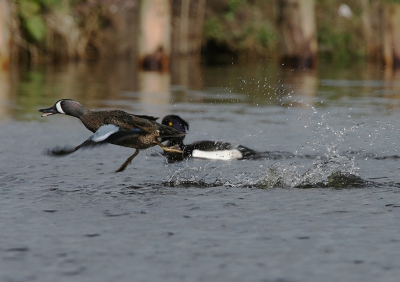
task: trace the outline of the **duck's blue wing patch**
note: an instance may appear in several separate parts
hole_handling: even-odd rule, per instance
[[[115,142],[120,141],[124,139],[137,136],[144,132],[143,130],[138,128],[134,128],[130,130],[124,130],[117,126],[112,124],[105,124],[100,127],[89,139],[90,141],[98,143],[101,142]]]
[[[113,124],[104,124],[106,125],[102,125],[90,138],[89,137],[90,141],[98,143],[99,142],[116,142],[121,141],[124,139],[138,136],[144,132],[142,129],[138,128],[133,128],[130,130],[125,130]]]
[[[119,131],[120,129],[118,126],[110,124],[105,124],[100,127],[89,139],[90,140],[97,143],[97,142],[101,142],[104,141],[112,135]]]

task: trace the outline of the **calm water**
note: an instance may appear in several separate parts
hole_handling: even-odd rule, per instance
[[[138,73],[130,63],[76,64],[0,73],[0,150],[2,161],[0,172],[0,281],[398,281],[400,273],[400,154],[398,150],[400,126],[400,74],[375,67],[359,64],[346,68],[323,65],[316,71],[283,69],[273,64],[264,63],[203,68],[184,62],[175,65],[170,74]],[[221,140],[244,145],[260,152],[256,159],[236,161],[191,160],[170,164],[160,154],[159,147],[143,151],[123,173],[113,173],[134,150],[110,145],[99,149],[80,151],[64,158],[52,158],[42,153],[53,146],[78,145],[91,135],[77,119],[60,115],[41,118],[38,109],[51,106],[60,98],[72,98],[92,109],[122,109],[133,113],[160,116],[178,114],[190,123],[186,143],[201,140]]]

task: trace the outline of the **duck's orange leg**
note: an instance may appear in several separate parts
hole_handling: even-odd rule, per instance
[[[120,172],[125,170],[126,168],[137,155],[138,155],[139,151],[140,150],[136,149],[135,153],[126,160],[120,167],[116,172]]]

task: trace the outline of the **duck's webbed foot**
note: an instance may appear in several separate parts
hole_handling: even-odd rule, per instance
[[[126,168],[137,155],[138,155],[139,151],[140,150],[136,149],[135,153],[131,156],[122,164],[118,170],[116,170],[116,172],[120,172],[125,170]]]
[[[167,147],[160,142],[156,140],[154,142],[164,150],[165,152],[170,153],[176,153],[181,154],[184,152],[176,147]]]

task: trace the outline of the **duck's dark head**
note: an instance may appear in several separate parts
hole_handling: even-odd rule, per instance
[[[43,113],[42,117],[43,117],[56,114],[64,114],[80,118],[85,112],[85,108],[79,103],[71,99],[62,99],[57,101],[53,107],[38,110]]]
[[[168,115],[163,118],[162,123],[164,125],[170,126],[177,130],[181,132],[186,133],[187,130],[189,130],[189,124],[183,119],[180,116],[176,115]],[[170,143],[173,145],[174,144],[182,144],[185,137],[185,135],[183,135],[183,136],[172,139],[170,139]]]

